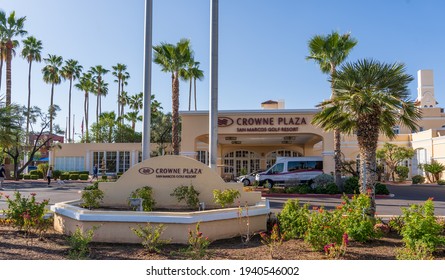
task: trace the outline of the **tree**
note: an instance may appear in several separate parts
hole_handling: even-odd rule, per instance
[[[151,140],[150,138],[151,143],[156,143],[158,146],[158,155],[165,155],[165,150],[167,146],[167,143],[171,143],[172,139],[172,117],[171,113],[165,114],[159,111],[152,119],[151,126]]]
[[[91,73],[83,73],[79,80],[79,83],[76,84],[75,87],[84,92],[84,115],[86,130],[85,139],[84,139],[86,143],[89,143],[89,93],[93,91],[94,90],[93,86],[92,75]]]
[[[314,61],[319,64],[322,73],[329,74],[331,78],[331,97],[332,99],[335,95],[332,78],[335,75],[337,66],[341,64],[347,57],[352,49],[357,43],[355,39],[350,37],[349,33],[341,35],[336,32],[333,32],[327,36],[321,35],[317,35],[311,38],[308,44],[310,54],[305,58]],[[334,142],[335,182],[341,191],[343,190],[341,175],[341,136],[339,130],[334,130]]]
[[[181,74],[181,78],[185,80],[189,81],[189,102],[188,109],[190,112],[191,108],[191,102],[192,86],[192,82],[194,82],[194,97],[195,111],[197,110],[196,89],[196,80],[202,80],[204,77],[204,72],[200,69],[199,68],[200,63],[193,60],[195,59],[193,58],[192,57],[187,66],[187,69],[184,69]]]
[[[51,84],[51,95],[49,112],[50,114],[50,129],[49,133],[52,137],[53,127],[53,122],[55,111],[53,100],[54,94],[54,86],[61,83],[61,67],[64,59],[60,56],[48,54],[48,58],[44,58],[44,62],[48,64],[42,69],[44,83]]]
[[[31,88],[31,69],[33,61],[37,62],[41,62],[42,42],[34,37],[29,35],[23,42],[24,45],[22,51],[21,56],[28,61],[29,65],[28,76],[28,93],[27,112],[26,135],[29,135],[29,126],[30,122],[29,118],[30,114]],[[28,144],[28,136],[26,141]]]
[[[427,179],[430,183],[434,183],[440,180],[442,172],[445,171],[445,165],[439,162],[433,160],[432,162],[428,164],[429,163],[421,164],[420,167],[425,171]]]
[[[392,175],[392,180],[395,181],[395,171],[397,166],[405,160],[414,157],[414,151],[412,148],[399,146],[389,143],[385,143],[383,148],[377,150],[376,154],[377,158],[383,160],[387,167],[387,173],[386,177],[388,178]]]
[[[115,134],[115,130],[118,124],[115,112],[103,112],[99,117],[99,122],[92,125],[92,131],[94,132],[95,138],[95,142],[98,143],[102,142],[105,143],[112,143],[114,142],[113,135]]]
[[[371,60],[365,59],[352,63],[346,63],[333,76],[333,87],[335,94],[331,99],[323,102],[318,105],[321,109],[314,117],[312,123],[320,126],[328,131],[337,130],[343,133],[350,134],[356,133],[360,154],[360,191],[371,196],[371,204],[370,213],[373,217],[375,213],[375,185],[377,174],[376,155],[379,133],[391,138],[395,137],[393,126],[400,124],[406,126],[412,131],[418,131],[417,121],[421,118],[420,111],[409,98],[408,84],[412,81],[413,77],[405,73],[405,65],[400,63],[386,64]]]
[[[92,75],[93,80],[94,84],[94,88],[93,93],[97,96],[96,117],[96,123],[100,122],[99,121],[99,116],[101,113],[101,97],[102,95],[106,95],[105,90],[108,91],[108,84],[103,81],[103,76],[110,71],[106,69],[101,66],[102,65],[98,65],[94,67],[91,67],[89,71]]]
[[[125,107],[130,101],[130,97],[129,97],[127,92],[126,91],[122,91],[120,97],[120,107],[119,116],[122,117],[124,115]],[[124,119],[122,118],[121,118],[122,120]]]
[[[118,102],[118,117],[122,116],[121,115],[120,112],[120,104],[121,88],[123,88],[123,80],[125,80],[125,75],[128,74],[129,76],[128,72],[125,72],[127,68],[128,67],[124,64],[122,64],[118,63],[116,66],[112,66],[113,70],[112,75],[116,77],[117,79],[113,81],[118,83],[117,104]]]
[[[13,49],[18,46],[18,41],[13,39],[18,36],[23,36],[27,34],[27,31],[23,30],[26,17],[16,18],[15,11],[11,12],[8,18],[3,11],[0,11],[0,34],[2,34],[3,40],[5,44],[6,56],[6,106],[11,105],[12,78],[11,72],[12,70],[12,59]]]
[[[12,141],[9,145],[3,145],[3,152],[7,154],[12,159],[13,163],[14,179],[18,180],[19,176],[33,160],[35,156],[43,146],[48,146],[52,139],[52,137],[45,137],[44,132],[48,127],[49,123],[48,119],[48,115],[42,113],[38,107],[32,107],[30,110],[30,114],[31,134],[35,135],[32,145],[28,148],[25,144],[24,138],[30,137],[24,134],[23,126],[25,122],[25,116],[28,110],[26,107],[22,107],[11,105],[9,113],[11,117],[14,121],[15,127],[8,129],[8,135]],[[36,123],[38,118],[41,120],[39,132],[34,132],[32,125]],[[25,152],[29,152],[29,157],[24,161],[22,166],[19,168],[20,160]]]
[[[173,151],[175,155],[179,155],[179,128],[180,124],[179,113],[179,77],[180,71],[184,69],[190,61],[192,57],[192,52],[190,46],[190,41],[186,39],[182,39],[175,45],[167,43],[162,43],[159,45],[153,47],[154,51],[154,56],[153,61],[160,66],[162,71],[165,72],[171,73],[172,83],[172,141]]]
[[[82,72],[83,67],[79,64],[77,60],[70,59],[65,61],[65,67],[64,65],[61,71],[61,75],[65,80],[69,80],[70,83],[69,88],[69,95],[68,120],[68,143],[71,142],[71,93],[73,80],[79,79],[80,76]],[[74,134],[73,137],[74,139]]]

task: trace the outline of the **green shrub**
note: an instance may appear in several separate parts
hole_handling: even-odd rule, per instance
[[[224,208],[228,205],[234,204],[234,200],[240,196],[240,192],[238,190],[232,189],[227,189],[222,191],[214,188],[213,192],[214,202]]]
[[[88,180],[89,179],[89,175],[87,174],[80,174],[79,177],[80,180]]]
[[[91,173],[88,171],[81,171],[77,172],[79,173],[79,175],[85,174],[88,175]]]
[[[33,180],[38,180],[39,178],[39,176],[37,175],[30,175],[30,179]]]
[[[426,172],[427,179],[428,177],[429,182],[433,183],[438,181],[440,179],[441,175],[442,172],[445,171],[445,165],[441,163],[436,161],[433,161],[429,164],[423,164],[419,166]]]
[[[83,201],[82,207],[90,209],[90,210],[94,208],[99,208],[101,202],[104,196],[104,195],[103,191],[97,188],[97,189],[86,190],[82,191],[82,193],[81,197]]]
[[[398,217],[393,217],[388,221],[388,225],[391,231],[392,231],[396,232],[400,234],[404,224],[404,221],[402,216],[396,216]]]
[[[409,168],[406,166],[397,166],[395,170],[396,175],[397,174],[399,181],[404,181],[408,178],[409,172]]]
[[[309,221],[309,215],[308,204],[300,205],[299,200],[288,200],[284,205],[283,210],[278,214],[278,219],[281,232],[285,233],[286,238],[303,238],[308,227]]]
[[[90,250],[89,245],[93,238],[94,232],[98,227],[94,227],[85,232],[83,232],[78,226],[76,230],[72,235],[67,238],[68,243],[70,247],[69,252],[69,259],[79,260],[88,258],[90,254]]]
[[[313,179],[312,188],[316,189],[319,188],[324,188],[329,184],[334,182],[334,179],[332,175],[326,174],[320,174]]]
[[[40,179],[38,178],[42,179],[43,177],[43,172],[40,170],[33,170],[28,173],[32,176],[33,175],[37,176],[36,180],[37,179]]]
[[[325,189],[325,192],[323,193],[330,194],[338,194],[339,192],[338,186],[334,183],[330,183],[326,185],[324,189]]]
[[[170,196],[175,196],[178,202],[185,201],[185,202],[189,208],[193,209],[197,209],[199,205],[199,192],[195,190],[193,185],[189,185],[191,186],[180,186],[174,189],[173,193],[170,194]]]
[[[138,228],[131,228],[132,231],[142,240],[142,244],[149,252],[153,252],[160,253],[162,249],[160,249],[162,245],[170,243],[170,240],[164,240],[160,238],[165,229],[165,227],[162,223],[157,226],[151,226],[149,222],[145,227],[138,225]]]
[[[285,188],[285,192],[289,194],[299,193],[299,186],[293,186]]]
[[[106,181],[108,177],[107,175],[102,175],[101,178],[102,180]]]
[[[27,234],[34,233],[41,235],[44,232],[49,228],[48,220],[45,220],[44,216],[47,212],[46,207],[50,201],[44,199],[43,202],[36,202],[35,198],[36,194],[32,192],[30,197],[22,197],[21,193],[17,191],[13,193],[14,198],[10,200],[9,196],[5,196],[8,207],[4,212],[7,219],[11,220],[13,226],[20,230],[24,230]]]
[[[46,163],[42,163],[37,166],[37,170],[41,172],[38,174],[40,179],[44,178],[44,176],[45,178],[49,168],[49,165]]]
[[[27,174],[24,174],[23,177],[23,179],[25,179],[29,180],[31,175]]]
[[[416,175],[412,177],[412,183],[415,184],[423,184],[425,181],[425,177],[421,175]]]
[[[359,178],[355,176],[354,176],[346,179],[344,186],[344,192],[347,194],[358,194],[360,193]]]
[[[23,173],[20,173],[18,176],[19,179],[23,179],[24,175]]]
[[[63,180],[68,180],[70,175],[69,172],[64,172],[60,175],[60,179]]]
[[[381,183],[376,183],[375,186],[375,193],[378,195],[389,195],[390,193],[386,185],[385,185]]]
[[[60,170],[53,170],[53,177],[56,181],[57,180],[61,177],[62,171]]]
[[[153,197],[153,191],[151,187],[149,186],[145,186],[137,189],[130,194],[130,198],[139,198],[143,199],[142,204],[143,211],[152,211],[156,203]]]
[[[311,193],[313,191],[311,187],[309,187],[311,186],[307,184],[303,184],[298,186],[298,193],[300,194],[304,194]]]
[[[70,180],[78,180],[79,178],[79,174],[70,174],[69,177]]]
[[[309,214],[309,221],[308,228],[306,232],[304,240],[311,246],[314,251],[323,251],[326,245],[334,244],[342,244],[344,230],[341,224],[342,216],[341,211],[325,211],[322,207],[313,211]]]
[[[379,237],[378,232],[374,231],[375,219],[366,214],[367,209],[369,209],[371,205],[370,199],[367,195],[361,194],[359,195],[354,195],[351,200],[346,196],[343,197],[343,201],[342,206],[337,207],[341,211],[344,218],[341,221],[342,225],[349,237],[357,241],[361,242],[365,242],[375,238]]]
[[[445,185],[445,180],[444,180],[441,179],[436,182],[440,185]]]
[[[95,181],[94,183],[93,181],[93,184],[84,188],[84,190],[91,190],[98,189],[98,187],[99,181]]]
[[[428,199],[423,205],[418,205],[414,204],[409,207],[411,208],[402,208],[403,226],[401,230],[402,239],[405,244],[405,250],[400,251],[397,258],[401,259],[405,258],[416,259],[428,259],[432,258],[432,254],[436,251],[438,247],[445,244],[445,238],[442,234],[443,228],[434,215],[434,204],[432,199]]]

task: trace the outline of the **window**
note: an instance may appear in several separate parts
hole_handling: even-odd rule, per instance
[[[394,126],[392,130],[393,130],[394,134],[396,134],[396,135],[400,134],[400,127],[398,126]]]
[[[282,173],[284,170],[284,163],[279,163],[275,165],[272,168],[268,173],[269,174],[275,174]]]
[[[266,160],[267,168],[271,167],[274,163],[275,164],[277,156],[278,157],[299,157],[303,156],[301,153],[289,150],[277,150],[268,154]]]
[[[207,151],[197,151],[196,160],[197,160],[207,165],[209,161],[209,155]]]
[[[107,151],[105,152],[93,152],[93,166],[97,164],[100,174],[101,172],[112,173],[116,173],[117,171],[117,152],[115,151]]]
[[[118,172],[125,172],[129,169],[130,165],[130,152],[128,151],[119,151],[119,167]]]
[[[244,150],[240,150],[228,153],[224,157],[224,168],[223,172],[227,174],[235,174],[233,175],[238,176],[242,173],[246,172],[248,174],[252,172],[258,171],[260,168],[260,160],[259,156],[255,153],[250,151]]]

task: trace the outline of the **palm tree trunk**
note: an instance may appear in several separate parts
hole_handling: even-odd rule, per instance
[[[54,88],[54,83],[52,83],[51,91],[50,106],[50,131],[49,136],[52,137],[53,125],[53,115],[54,111],[53,104]]]
[[[30,107],[31,89],[31,74],[32,60],[29,60],[29,64],[28,79],[28,93],[27,112],[27,116],[26,135],[26,150],[27,150],[29,142],[29,133],[30,115]]]
[[[341,175],[341,134],[339,130],[334,130],[334,151],[335,177],[335,182],[341,192],[343,192],[343,187]]]
[[[360,125],[357,134],[357,138],[359,147],[360,155],[360,193],[366,194],[370,197],[371,201],[371,206],[369,210],[369,214],[373,217],[375,216],[376,207],[375,198],[375,184],[377,177],[376,150],[377,150],[378,138],[379,133],[377,124],[375,119],[368,117],[365,123],[368,125]]]
[[[194,106],[196,112],[197,110],[197,106],[196,91],[196,78],[194,78]]]
[[[173,151],[174,155],[179,155],[179,100],[179,79],[178,74],[179,73],[175,72],[172,75],[172,141]]]
[[[119,76],[118,81],[118,90],[117,101],[117,105],[118,119],[121,115],[120,114],[120,104],[121,100],[120,96],[121,84],[121,79]]]
[[[89,94],[86,90],[85,94],[84,109],[85,118],[86,132],[86,139],[85,137],[86,143],[89,143],[89,132],[88,130],[89,126],[88,122],[89,124]]]
[[[11,93],[12,77],[11,73],[12,55],[12,51],[13,45],[12,41],[8,41],[6,44],[7,55],[6,64],[6,106],[12,105],[11,104]]]
[[[190,78],[189,93],[189,104],[188,109],[190,112],[191,108],[191,101],[192,85],[192,78]]]
[[[70,80],[69,91],[69,108],[68,125],[68,143],[72,142],[71,141],[71,98],[72,82],[73,78],[71,76]],[[74,139],[74,134],[73,137]]]

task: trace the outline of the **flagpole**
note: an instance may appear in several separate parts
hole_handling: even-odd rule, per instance
[[[152,64],[152,42],[153,4],[153,0],[145,0],[145,4],[144,33],[144,57],[143,80],[143,121],[142,144],[142,160],[150,159],[150,140],[151,130],[150,126],[151,122],[151,86]]]

